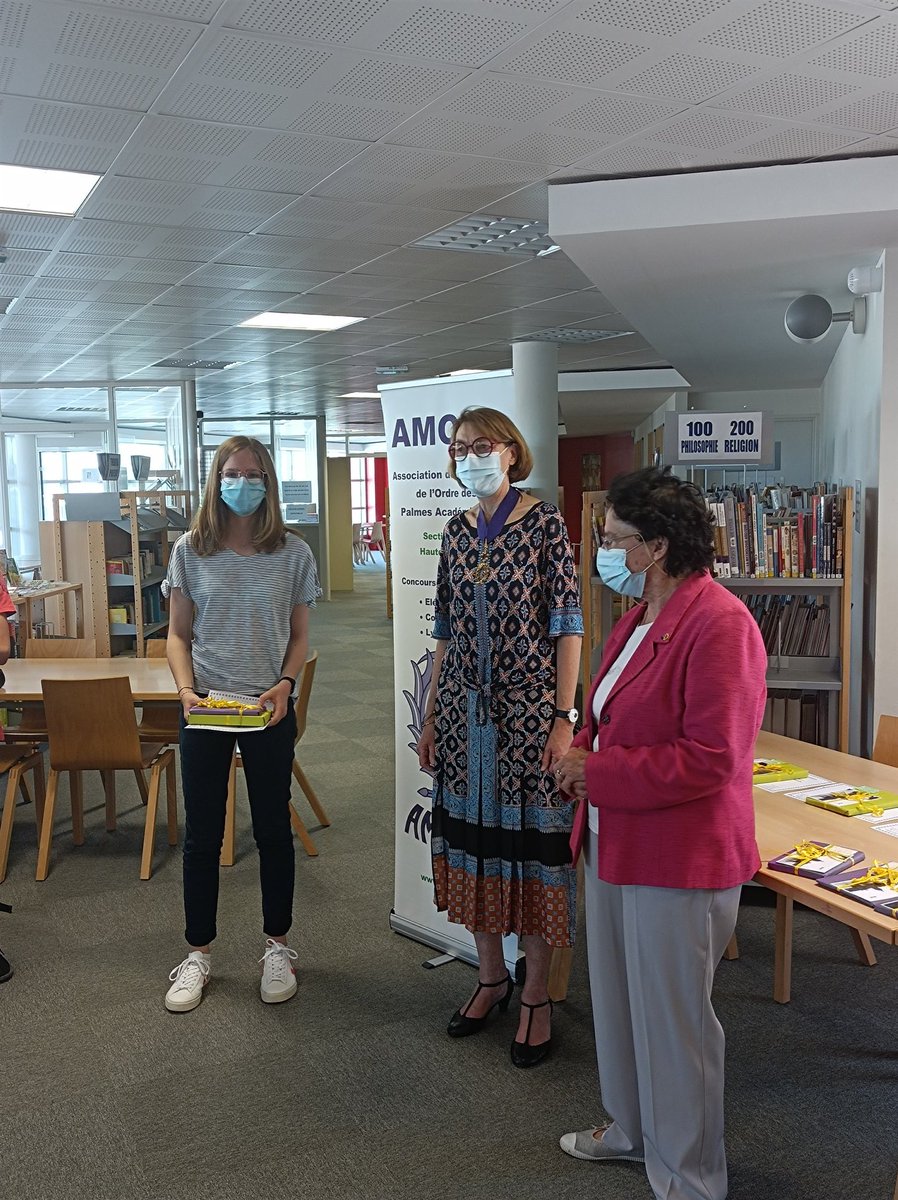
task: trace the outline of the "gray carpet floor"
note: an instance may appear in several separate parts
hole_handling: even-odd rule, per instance
[[[34,809],[18,808],[9,877],[0,892],[16,911],[0,918],[0,941],[17,972],[0,990],[0,1192],[4,1200],[232,1200],[236,1197],[482,1200],[652,1200],[640,1166],[580,1163],[559,1152],[558,1135],[601,1120],[583,945],[578,946],[570,997],[556,1012],[557,1055],[533,1072],[517,1071],[507,1057],[518,1005],[475,1038],[452,1042],[443,1032],[447,1018],[472,987],[473,970],[460,963],[422,971],[428,949],[391,933],[393,834],[392,629],[385,616],[383,572],[357,569],[357,589],[317,608],[311,641],[321,655],[300,757],[334,824],[320,831],[297,793],[321,853],[311,860],[298,848],[296,921],[291,939],[299,954],[300,991],[290,1003],[269,1007],[259,1002],[257,960],[263,951],[256,862],[243,790],[238,813],[238,862],[223,872],[218,940],[206,1000],[191,1014],[171,1015],[161,1005],[169,971],[183,957],[180,858],[159,833],[153,879],[138,881],[142,811],[133,783],[121,775],[119,832],[105,833],[98,776],[90,777],[86,845],[73,848],[64,789],[50,877],[34,883]],[[787,1007],[772,1002],[772,909],[744,906],[739,927],[741,959],[719,967],[715,1003],[728,1035],[727,1123],[733,1200],[891,1200],[898,1158],[896,1127],[898,954],[881,945],[876,969],[859,966],[846,930],[806,910],[796,913],[794,999]]]

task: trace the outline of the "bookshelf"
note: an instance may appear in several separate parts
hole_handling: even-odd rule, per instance
[[[84,636],[96,638],[98,656],[104,657],[130,653],[142,658],[147,639],[166,630],[168,621],[160,587],[167,573],[171,544],[189,523],[190,495],[187,491],[123,492],[119,494],[120,520],[61,520],[59,496],[54,497],[54,520],[41,523],[41,562],[52,563],[52,574],[60,576],[67,570],[71,579],[84,585]]]
[[[759,620],[768,650],[767,684],[771,695],[774,719],[778,718],[777,704],[790,711],[813,697],[818,707],[825,712],[825,745],[848,752],[850,706],[852,561],[854,520],[852,488],[838,489],[840,527],[840,576],[820,577],[734,575],[718,578],[718,582],[741,597],[757,621],[759,613],[767,618],[766,626]],[[594,530],[602,526],[606,492],[583,494],[580,576],[585,635],[581,675],[584,698],[591,682],[593,649],[603,642],[628,603],[604,586],[594,572],[596,541]],[[823,623],[829,633],[824,640],[813,626]]]

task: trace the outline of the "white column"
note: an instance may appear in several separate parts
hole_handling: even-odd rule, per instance
[[[519,342],[512,345],[512,369],[519,427],[526,438],[534,458],[534,468],[526,483],[527,489],[543,499],[556,504],[558,499],[558,348],[553,342]]]
[[[200,485],[199,456],[197,433],[197,409],[195,380],[188,379],[182,383],[182,433],[184,441],[183,452],[183,489],[191,493],[191,508],[194,513],[198,510],[200,499]]]
[[[40,517],[40,485],[36,439],[35,434],[6,434],[6,480],[10,539],[8,549],[19,565],[40,563],[40,553],[38,537]]]

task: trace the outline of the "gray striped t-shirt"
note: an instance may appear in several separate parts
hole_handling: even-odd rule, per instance
[[[172,547],[167,579],[168,589],[176,587],[195,604],[192,651],[195,686],[201,692],[216,689],[257,696],[275,684],[282,671],[283,658],[289,641],[291,610],[298,605],[313,607],[320,592],[315,561],[308,544],[288,531],[285,545],[269,554],[240,555],[227,548],[207,557],[199,557],[190,546],[190,534],[183,535]]]

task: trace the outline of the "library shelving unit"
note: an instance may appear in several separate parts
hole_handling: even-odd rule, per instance
[[[853,505],[853,488],[842,488],[841,493],[843,531],[842,576],[827,578],[734,576],[717,580],[734,593],[816,598],[829,609],[829,635],[826,653],[812,656],[783,653],[780,629],[768,649],[767,687],[772,694],[812,695],[827,700],[829,746],[848,752],[850,704]],[[606,492],[585,492],[583,498],[580,580],[585,632],[581,673],[584,702],[594,672],[593,651],[605,641],[613,625],[629,604],[603,585],[595,572],[595,527],[601,528]]]
[[[719,583],[742,596],[748,593],[800,597],[815,597],[829,609],[829,635],[826,653],[813,656],[783,654],[780,642],[768,648],[768,690],[790,693],[826,693],[829,700],[829,724],[828,745],[848,753],[850,705],[852,558],[854,521],[853,506],[854,501],[853,488],[841,488],[843,541],[841,577],[816,578],[794,577],[759,578],[748,576],[721,578]]]
[[[85,636],[95,638],[99,657],[130,653],[142,658],[147,638],[166,630],[168,618],[160,588],[167,572],[171,544],[189,523],[190,495],[185,491],[120,492],[120,520],[80,521],[60,520],[60,496],[54,496],[54,521],[41,524],[42,560],[52,558],[54,573],[60,578],[67,577],[83,584]]]

